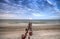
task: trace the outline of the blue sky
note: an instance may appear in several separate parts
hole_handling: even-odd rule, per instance
[[[0,19],[60,19],[60,0],[0,0]]]

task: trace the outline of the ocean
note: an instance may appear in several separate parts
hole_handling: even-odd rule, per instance
[[[22,19],[0,19],[0,23],[11,23],[9,24],[13,23],[11,24],[20,23],[27,23],[32,22],[33,23],[40,24],[51,23],[60,23],[60,19],[56,19],[50,20],[34,20]]]

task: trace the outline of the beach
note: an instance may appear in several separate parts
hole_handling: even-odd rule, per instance
[[[32,34],[31,39],[60,39],[60,24],[56,23],[57,24],[32,24],[33,36]],[[25,28],[27,28],[28,24],[29,23],[25,23],[15,24],[10,24],[6,23],[3,25],[4,24],[0,24],[0,39],[21,39],[21,35],[25,33]],[[27,38],[26,37],[26,39],[27,39]]]

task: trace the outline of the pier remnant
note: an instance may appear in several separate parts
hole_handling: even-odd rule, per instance
[[[26,37],[28,36],[28,39],[30,39],[30,36],[32,36],[33,33],[32,33],[32,23],[30,21],[26,29],[25,29],[25,34],[22,34],[22,38],[21,39],[26,39]],[[27,35],[28,34],[28,35]]]

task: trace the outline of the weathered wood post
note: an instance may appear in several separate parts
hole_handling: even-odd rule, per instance
[[[28,36],[29,34],[28,39],[30,39],[30,36],[32,36],[32,23],[30,21],[26,29],[25,30],[25,34],[22,34],[22,35],[21,39],[26,39],[27,35],[28,33]]]

